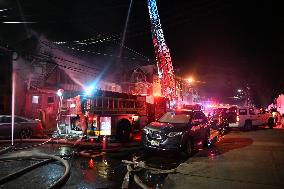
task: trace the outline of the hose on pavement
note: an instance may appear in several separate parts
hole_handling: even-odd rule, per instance
[[[45,160],[25,168],[0,179],[0,183],[1,185],[7,182],[16,178],[21,175],[25,174],[25,173],[34,169],[38,167],[48,163],[52,161],[58,161],[65,166],[65,171],[61,178],[58,180],[52,185],[46,188],[49,189],[56,189],[61,187],[66,183],[69,178],[70,174],[70,167],[69,163],[65,160],[57,156],[45,154],[37,153],[26,153],[24,154],[16,154],[1,158],[0,157],[0,161],[5,161],[21,159],[22,160],[28,160],[36,158],[37,159],[45,159]]]

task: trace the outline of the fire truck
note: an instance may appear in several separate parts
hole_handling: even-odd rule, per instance
[[[72,98],[65,99],[62,103],[62,114],[59,116],[61,133],[68,134],[86,135],[88,137],[99,138],[102,136],[113,136],[116,140],[123,141],[127,141],[131,139],[133,133],[138,132],[150,122],[158,118],[168,110],[168,99],[161,97],[155,97],[153,103],[146,103],[146,96],[126,94],[127,93],[120,93],[108,91],[97,90],[97,91],[90,95],[78,95]]]

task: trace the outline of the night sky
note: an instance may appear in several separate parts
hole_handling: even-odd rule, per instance
[[[185,78],[191,76],[203,83],[199,87],[208,95],[225,98],[233,95],[233,91],[243,87],[248,83],[251,87],[254,94],[256,103],[266,105],[272,102],[273,97],[284,92],[283,65],[284,20],[283,11],[279,2],[253,0],[249,1],[223,0],[188,0],[184,1],[172,0],[157,0],[159,13],[166,40],[169,47],[176,72]],[[16,1],[0,0],[0,10],[9,9],[0,12],[0,21],[24,21],[37,22],[32,24],[0,24],[0,40],[10,44],[14,44],[26,38],[28,29],[32,29],[55,41],[64,41],[83,40],[99,34],[108,36],[112,35],[117,37],[116,43],[120,43],[130,2],[130,0],[86,0],[82,1],[58,0],[28,0]],[[150,23],[146,0],[133,0],[132,8],[126,33],[125,45],[147,57],[151,60],[155,59],[151,35]]]

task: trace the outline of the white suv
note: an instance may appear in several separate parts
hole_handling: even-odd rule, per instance
[[[273,127],[274,123],[273,115],[270,113],[263,111],[260,110],[253,107],[239,107],[234,110],[236,112],[232,112],[230,113],[234,113],[235,117],[229,121],[229,127],[237,127],[244,130],[251,130],[253,126],[268,125],[270,129],[271,128]]]

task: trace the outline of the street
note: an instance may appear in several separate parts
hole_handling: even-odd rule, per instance
[[[148,166],[161,169],[167,169],[176,168],[181,163],[185,161],[188,157],[170,153],[162,153],[162,155],[155,153],[147,153],[139,146],[129,150],[124,147],[124,151],[121,147],[116,151],[110,152],[101,152],[95,147],[92,151],[89,145],[85,146],[75,147],[69,144],[69,145],[53,144],[45,144],[42,146],[16,152],[12,152],[19,155],[26,153],[43,153],[64,156],[71,166],[71,172],[69,180],[62,188],[121,188],[122,182],[127,171],[126,166],[121,160],[131,160],[133,156],[138,156],[140,161],[145,161]],[[57,163],[50,163],[40,167],[14,180],[1,185],[0,188],[15,188],[16,184],[20,188],[45,188],[49,187],[61,177],[64,171],[64,167]],[[34,160],[30,161],[24,160],[19,161],[1,162],[0,178],[2,178],[23,168],[31,165],[38,161]],[[148,170],[143,170],[138,173],[138,175],[148,186],[161,188],[163,182],[167,174],[151,174]],[[129,188],[135,188],[139,187],[130,179]],[[27,143],[15,144],[18,148],[31,145]],[[1,157],[9,155],[10,154],[6,154]]]
[[[0,189],[52,189],[135,188],[224,189],[284,189],[284,85],[281,69],[277,69],[283,61],[283,30],[281,26],[284,16],[279,1],[217,1],[123,0],[52,1],[48,0],[0,0],[0,90]]]
[[[42,146],[25,150],[33,153],[38,152],[64,156],[71,166],[71,175],[67,182],[62,188],[121,188],[124,177],[127,171],[126,166],[121,160],[131,160],[133,156],[137,156],[139,161],[145,161],[145,164],[151,167],[165,170],[177,168],[176,173],[170,174],[153,174],[148,170],[139,171],[137,174],[146,185],[153,188],[188,188],[189,185],[192,188],[269,188],[283,188],[284,184],[282,180],[284,177],[284,164],[282,160],[284,156],[284,129],[275,129],[262,128],[249,132],[243,132],[236,130],[231,131],[222,139],[209,148],[201,149],[190,158],[178,153],[147,153],[141,148],[130,150],[107,152],[100,152],[96,149],[89,151],[82,146],[76,148],[69,145],[51,144],[46,144]],[[47,188],[59,179],[62,175],[64,171],[64,167],[57,163],[49,163],[0,186],[0,188],[35,188]],[[29,161],[24,160],[20,161],[2,162],[0,174],[1,178],[20,169],[32,165],[36,160]],[[138,188],[139,186],[130,178],[129,188]],[[29,144],[18,144],[19,148]],[[14,152],[15,153],[22,154],[26,151]]]

